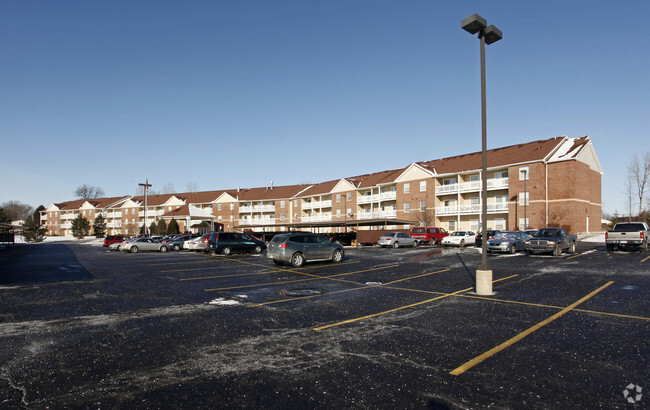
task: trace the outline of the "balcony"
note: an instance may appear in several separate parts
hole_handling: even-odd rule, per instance
[[[481,181],[471,181],[462,183],[447,185],[436,186],[436,195],[440,195],[457,193],[468,192],[476,192],[481,190],[482,186]],[[487,180],[487,189],[490,190],[507,189],[509,185],[507,178],[493,178]]]
[[[357,198],[357,204],[377,203],[387,201],[396,200],[397,195],[396,191],[388,191],[377,194],[371,195],[359,195]]]
[[[239,213],[268,212],[275,212],[276,207],[274,206],[276,205],[256,205],[254,206],[240,206],[239,209]]]
[[[397,210],[388,210],[386,211],[363,212],[358,212],[358,219],[395,219],[397,215]]]
[[[262,218],[252,219],[248,218],[250,219],[240,219],[239,221],[240,225],[274,225],[275,223],[275,218]]]
[[[468,205],[458,205],[450,206],[436,207],[436,216],[454,215],[473,214],[480,214],[482,210],[481,209],[481,204],[470,204]],[[487,209],[488,213],[508,212],[508,203],[487,203]]]
[[[308,216],[302,217],[301,221],[304,222],[328,222],[332,221],[332,216],[330,215],[321,215],[319,216]]]
[[[302,205],[302,209],[305,210],[312,209],[331,208],[332,204],[332,200],[327,200],[323,201],[319,201],[303,202]]]

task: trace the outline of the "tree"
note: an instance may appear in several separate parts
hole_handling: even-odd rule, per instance
[[[632,193],[635,195],[635,200],[638,201],[638,212],[637,216],[643,214],[645,202],[647,196],[646,187],[650,178],[650,152],[646,152],[640,160],[636,153],[627,167],[628,176],[628,180],[631,186]]]
[[[101,213],[95,218],[95,220],[93,224],[93,229],[95,237],[98,238],[105,236],[107,224],[105,219],[104,218]]]
[[[9,202],[4,202],[1,206],[4,212],[6,218],[9,222],[17,220],[26,220],[34,210],[31,206],[17,201],[7,201]]]
[[[415,216],[421,227],[422,226],[433,226],[435,221],[435,212],[431,209],[428,209],[428,208],[423,211],[419,211],[415,213]]]
[[[164,235],[166,232],[167,234],[167,225],[164,220],[162,218],[158,220],[157,225],[157,233],[161,235]]]
[[[199,190],[199,188],[198,183],[192,181],[187,183],[186,188],[187,192],[194,193],[198,192]]]
[[[45,225],[41,224],[40,219],[40,211],[45,210],[44,206],[40,205],[31,215],[27,217],[23,226],[25,228],[22,234],[25,240],[30,243],[43,241],[47,230]]]
[[[152,235],[157,235],[159,234],[156,223],[154,222],[153,221],[150,225],[149,230],[149,234]]]
[[[174,220],[176,219],[172,219],[169,224],[167,228],[167,234],[178,234],[179,232],[179,228],[178,223]]]
[[[72,220],[72,225],[71,229],[72,229],[73,236],[79,239],[82,239],[89,234],[90,228],[90,222],[86,219],[79,213],[76,218]]]
[[[76,189],[74,193],[77,198],[86,199],[90,199],[102,197],[105,195],[103,188],[92,186],[87,184],[83,184]]]
[[[0,223],[10,223],[11,221],[4,211],[4,208],[0,207]]]
[[[175,188],[173,183],[167,183],[162,187],[161,192],[163,194],[171,194],[175,193]]]

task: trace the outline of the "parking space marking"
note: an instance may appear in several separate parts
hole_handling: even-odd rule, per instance
[[[379,284],[368,285],[358,282],[354,282],[362,286],[355,288],[347,289],[324,293],[316,295],[311,295],[299,297],[293,297],[291,298],[261,303],[249,306],[250,307],[258,307],[266,305],[286,302],[298,300],[323,296],[365,289],[379,287],[383,287],[386,285],[404,280],[420,277],[431,275],[444,272],[451,270],[452,269],[445,269],[436,271],[398,280],[384,284],[378,283]],[[438,292],[432,292],[438,294],[445,294]]]
[[[581,254],[576,254],[566,258],[567,260],[570,259],[577,258],[577,257],[585,255],[585,253],[579,253]]]
[[[553,315],[517,335],[496,347],[480,355],[451,371],[450,374],[457,376],[463,373],[517,342],[572,310],[576,307],[594,296],[614,283],[612,280],[597,289]]]
[[[260,284],[248,285],[243,285],[228,287],[208,289],[205,289],[206,292],[215,291],[228,290],[242,288],[260,287],[265,286],[280,285],[288,283],[292,283],[309,281],[320,280],[331,280],[342,281],[347,283],[351,283],[355,285],[359,285],[359,283],[340,279],[333,279],[337,277],[378,270],[393,268],[400,265],[390,265],[382,267],[344,273],[327,276],[320,276],[292,270],[278,269],[277,270],[284,272],[288,271],[305,275],[310,277],[307,278],[288,281],[273,282]]]
[[[649,256],[645,258],[640,261],[640,263],[642,263],[650,259],[650,256]]]
[[[265,275],[269,273],[267,272],[253,272],[251,273],[232,274],[226,275],[216,275],[200,277],[181,278],[177,280],[180,281],[186,281],[203,280],[223,278],[234,277],[248,276],[255,275]]]

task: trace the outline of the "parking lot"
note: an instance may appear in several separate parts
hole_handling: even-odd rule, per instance
[[[488,261],[494,277],[494,296],[475,295],[473,277],[481,258],[479,249],[430,247],[389,249],[374,247],[348,248],[342,263],[313,263],[297,269],[288,265],[277,267],[264,254],[219,256],[184,252],[140,253],[107,252],[104,248],[75,243],[20,246],[0,251],[2,304],[0,329],[3,342],[0,392],[3,408],[83,407],[192,408],[238,407],[253,408],[483,408],[604,408],[647,407],[650,353],[648,342],[650,319],[650,254],[635,252],[607,252],[600,242],[580,242],[576,255],[490,255]]]

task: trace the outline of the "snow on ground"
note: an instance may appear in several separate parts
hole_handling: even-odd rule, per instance
[[[578,240],[583,242],[592,243],[605,243],[605,232],[597,232],[593,233],[584,233],[578,234]]]

